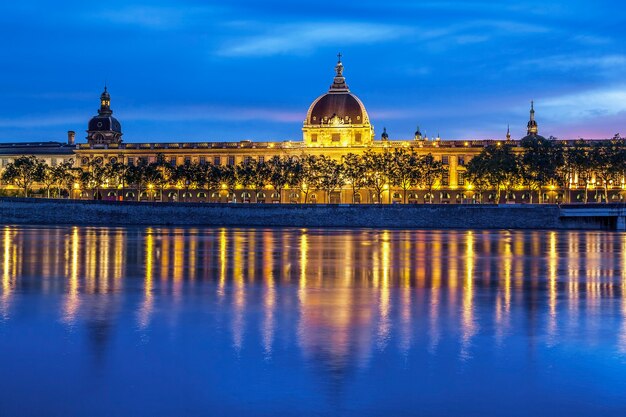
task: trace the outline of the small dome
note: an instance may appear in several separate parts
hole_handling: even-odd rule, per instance
[[[115,117],[111,116],[98,115],[94,117],[89,121],[88,128],[89,131],[112,131],[120,133],[122,132],[120,123]]]
[[[526,136],[522,138],[521,137],[521,141],[532,139],[541,140],[546,140],[546,138],[540,135],[536,134],[530,134]]]
[[[101,131],[111,131],[121,133],[121,124],[116,118],[112,116],[113,112],[110,106],[111,98],[106,85],[103,92],[100,97],[100,109],[98,109],[98,114],[91,119],[88,124],[88,131],[92,131],[96,132]]]

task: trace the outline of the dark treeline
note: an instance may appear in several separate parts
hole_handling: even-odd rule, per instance
[[[205,190],[209,193],[227,192],[230,201],[237,201],[235,190],[250,190],[248,201],[254,202],[261,191],[270,187],[279,197],[285,188],[296,192],[300,201],[306,202],[311,191],[323,191],[327,202],[334,191],[347,188],[352,191],[352,196],[359,196],[360,190],[367,190],[375,202],[391,202],[391,190],[405,203],[411,191],[426,190],[425,199],[432,203],[434,190],[448,187],[443,180],[448,168],[431,154],[420,155],[411,148],[390,148],[378,153],[367,149],[363,154],[348,153],[338,160],[323,156],[276,156],[263,161],[248,158],[236,165],[214,165],[210,163],[188,163],[173,166],[161,153],[152,164],[142,157],[137,164],[125,164],[116,161],[103,163],[101,159],[93,159],[81,168],[74,167],[72,160],[52,167],[33,156],[22,156],[6,166],[1,177],[4,182],[16,186],[23,196],[29,196],[34,188],[47,197],[68,197],[75,191],[89,191],[92,197],[100,195],[102,189],[128,189],[137,191],[126,195],[139,201],[141,195],[162,196],[165,190],[174,189],[189,195],[189,190]],[[626,143],[617,136],[611,141],[580,141],[568,144],[555,140],[535,137],[522,140],[516,148],[504,141],[487,146],[465,166],[465,184],[458,187],[474,194],[476,202],[483,202],[483,193],[492,191],[489,200],[499,202],[502,194],[506,197],[516,190],[526,190],[530,202],[542,202],[543,189],[562,190],[565,197],[572,188],[585,190],[583,201],[587,202],[589,188],[602,193],[605,201],[609,201],[609,189],[622,188],[626,169]],[[361,202],[354,197],[352,202]]]

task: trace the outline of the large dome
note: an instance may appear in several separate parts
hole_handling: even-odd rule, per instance
[[[340,60],[335,67],[336,73],[333,83],[330,87],[329,91],[316,99],[309,108],[305,122],[309,125],[334,124],[369,124],[369,118],[363,104],[355,95],[351,93],[345,81],[343,74],[343,65]]]
[[[361,101],[353,94],[347,92],[345,93],[328,93],[321,96],[313,102],[309,109],[307,116],[307,123],[312,125],[339,121],[346,124],[363,124],[368,118],[365,108]]]

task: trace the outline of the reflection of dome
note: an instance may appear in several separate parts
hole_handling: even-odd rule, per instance
[[[340,60],[336,66],[336,75],[332,85],[327,93],[317,98],[310,107],[307,113],[306,124],[314,125],[325,124],[369,124],[369,118],[363,104],[355,95],[351,93],[347,85],[343,76],[343,65]]]

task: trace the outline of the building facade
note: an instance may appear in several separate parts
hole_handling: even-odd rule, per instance
[[[163,159],[173,165],[194,164],[235,165],[250,159],[263,162],[275,156],[298,158],[307,155],[324,156],[339,160],[348,153],[361,154],[367,151],[386,152],[395,148],[411,149],[422,155],[430,154],[444,165],[445,171],[431,195],[424,189],[412,189],[408,194],[408,203],[474,203],[477,198],[466,178],[466,164],[489,144],[506,143],[520,153],[519,140],[512,140],[509,132],[500,140],[445,140],[424,137],[418,128],[413,138],[404,140],[392,140],[384,129],[379,139],[375,139],[375,132],[366,108],[359,98],[350,91],[343,73],[344,67],[339,56],[333,81],[328,91],[315,99],[308,109],[302,128],[302,141],[266,142],[241,141],[235,142],[124,143],[121,124],[113,115],[110,95],[106,86],[100,98],[100,110],[88,123],[86,143],[74,144],[74,133],[69,131],[67,144],[53,142],[46,144],[9,144],[0,147],[0,157],[3,165],[19,154],[31,154],[45,158],[51,165],[56,160],[75,158],[75,166],[86,169],[92,164],[120,163],[132,166],[141,162],[150,163]],[[170,201],[296,203],[316,203],[320,202],[343,203],[354,202],[377,203],[374,193],[364,189],[352,196],[351,187],[347,186],[327,196],[321,190],[311,190],[305,201],[298,191],[287,189],[280,195],[268,187],[251,195],[252,190],[240,189],[233,191],[221,190],[168,188],[140,190],[122,186],[110,187],[104,183],[95,196],[93,191],[75,188],[74,198],[119,200]],[[504,195],[505,201],[519,203],[530,200],[529,191],[519,189]],[[530,118],[527,127],[527,137],[540,137],[533,103],[531,103]],[[387,187],[381,203],[392,203],[404,201],[400,190]],[[543,190],[543,201],[556,203],[564,200],[564,190]],[[623,187],[616,187],[611,194],[613,200],[623,201]],[[580,190],[576,191],[576,180],[568,200],[573,201],[580,200]],[[482,201],[493,201],[496,192],[483,196]]]

